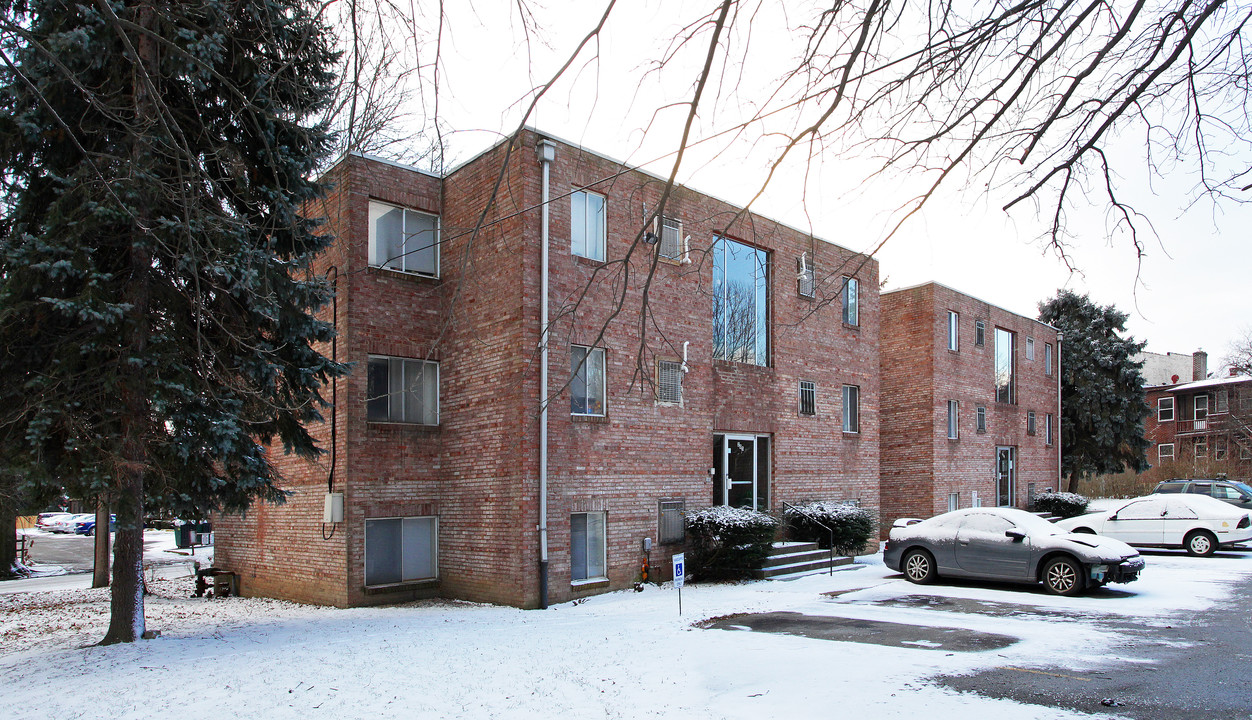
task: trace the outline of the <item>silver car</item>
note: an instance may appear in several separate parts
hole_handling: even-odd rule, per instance
[[[891,569],[902,572],[910,582],[922,584],[933,582],[939,576],[988,579],[1025,583],[1043,582],[1049,593],[1071,596],[1109,582],[1126,583],[1137,579],[1146,564],[1138,552],[1121,541],[1096,536],[1068,533],[1033,514],[1013,508],[972,508],[946,513],[926,520],[910,519],[897,520],[890,532],[884,553],[884,562]]]

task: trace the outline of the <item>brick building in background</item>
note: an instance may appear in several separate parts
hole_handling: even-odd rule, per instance
[[[876,261],[683,187],[676,187],[654,223],[664,181],[583,149],[527,131],[513,148],[499,144],[442,177],[376,159],[349,155],[327,174],[333,189],[317,210],[338,240],[317,266],[337,283],[337,357],[356,369],[336,385],[334,422],[311,428],[330,452],[318,464],[278,456],[291,498],[284,506],[255,505],[246,515],[217,517],[216,566],[239,573],[242,593],[345,606],[437,596],[533,607],[543,602],[540,525],[546,510],[547,602],[626,587],[638,579],[647,537],[657,566],[682,547],[682,511],[718,504],[776,509],[786,502],[853,499],[872,509],[879,506],[879,293]],[[546,491],[541,491],[541,352],[545,196],[550,276]],[[323,523],[328,498],[342,498],[343,514]]]
[[[1190,378],[1180,376],[1176,371],[1165,382],[1158,378],[1155,384],[1149,377],[1145,390],[1150,412],[1145,421],[1145,435],[1151,444],[1146,451],[1150,465],[1167,467],[1166,476],[1189,477],[1210,477],[1222,472],[1232,479],[1252,480],[1252,377],[1231,372],[1222,377],[1209,377],[1206,352],[1198,351],[1192,355]]]
[[[1036,320],[1015,314],[938,284],[931,283],[882,294],[881,393],[881,504],[884,533],[898,517],[927,517],[950,510],[980,505],[1027,507],[1032,494],[1059,487],[1059,360],[1056,329]]]

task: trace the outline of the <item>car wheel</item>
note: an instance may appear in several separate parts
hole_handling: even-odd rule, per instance
[[[1197,530],[1189,534],[1185,539],[1184,546],[1188,553],[1194,556],[1210,556],[1217,550],[1217,540],[1211,533],[1201,530]]]
[[[1083,534],[1090,534],[1092,535],[1096,534],[1094,530],[1090,528],[1086,527],[1080,527],[1073,530],[1074,533]]]
[[[1043,575],[1043,581],[1049,593],[1065,596],[1074,596],[1079,594],[1084,590],[1085,584],[1083,566],[1071,557],[1059,557],[1052,560],[1046,565]]]
[[[933,582],[937,576],[934,559],[927,551],[918,549],[910,551],[905,555],[902,561],[902,569],[907,580],[916,584],[928,584]]]
[[[89,529],[83,533],[87,536],[93,536],[94,534],[94,528],[90,529]]]

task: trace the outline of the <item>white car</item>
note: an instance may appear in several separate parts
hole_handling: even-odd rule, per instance
[[[1182,548],[1192,555],[1203,556],[1211,555],[1218,547],[1252,540],[1252,518],[1247,511],[1210,497],[1190,494],[1155,494],[1121,502],[1115,509],[1087,514],[1057,522],[1057,527],[1076,533],[1092,533],[1117,539],[1133,546]]]
[[[95,517],[94,513],[84,513],[82,514],[71,514],[53,521],[48,527],[51,532],[58,533],[74,533],[76,527],[78,523]]]
[[[42,530],[50,530],[51,525],[63,519],[70,517],[73,514],[65,512],[45,512],[38,515],[36,526]]]

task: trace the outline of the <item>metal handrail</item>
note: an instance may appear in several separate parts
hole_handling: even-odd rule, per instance
[[[833,576],[835,561],[834,530],[810,513],[783,500],[783,507],[793,509],[827,531],[829,535],[831,560],[829,570],[830,575]]]

